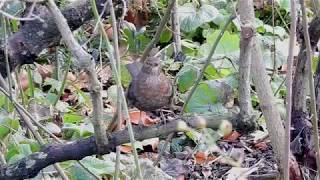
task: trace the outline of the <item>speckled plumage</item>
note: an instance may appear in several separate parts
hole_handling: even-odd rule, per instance
[[[149,57],[140,69],[138,64],[132,64],[127,66],[129,71],[133,77],[129,87],[128,94],[128,98],[131,104],[132,104],[140,110],[145,111],[151,111],[159,109],[170,105],[171,100],[173,93],[172,85],[172,81],[161,72],[160,63],[160,57]]]

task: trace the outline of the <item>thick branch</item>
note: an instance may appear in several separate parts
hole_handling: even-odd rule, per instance
[[[254,34],[254,29],[253,25],[254,19],[254,10],[249,6],[251,6],[250,2],[246,0],[241,0],[243,1],[239,1],[239,10],[241,25],[241,34],[240,47],[239,70],[239,94],[240,114],[243,121],[248,121],[250,116],[251,116],[253,111],[251,101],[250,72],[251,60],[252,38]],[[248,124],[254,125],[254,122],[248,122]]]
[[[42,22],[38,20],[24,22],[19,31],[10,36],[8,40],[8,49],[10,60],[10,64],[12,70],[19,65],[30,63],[34,62],[38,54],[44,49],[59,43],[61,36],[59,31],[55,23],[54,19],[52,15],[45,6],[38,5],[35,9],[34,13],[43,19],[44,21]],[[79,0],[72,3],[62,10],[62,13],[66,19],[72,31],[77,29],[86,22],[92,19],[93,16],[91,8],[90,0]],[[0,71],[3,76],[6,77],[4,51],[0,49]],[[105,1],[106,0],[96,0],[97,7],[100,13],[102,11]]]
[[[95,141],[95,137],[92,137],[75,141],[71,143],[63,144],[51,144],[44,148],[39,152],[30,155],[13,164],[0,168],[0,180],[4,180],[9,179],[13,180],[27,178],[31,178],[36,176],[40,170],[52,164],[69,160],[80,160],[87,156],[93,155],[98,153],[97,147]],[[156,125],[142,130],[138,127],[134,129],[136,139],[140,141],[146,139],[157,137],[161,137],[165,138],[169,133],[180,131],[187,131],[188,127],[201,128],[206,127],[214,129],[223,129],[226,134],[231,132],[232,126],[228,121],[219,119],[205,119],[200,116],[172,121],[164,125]],[[123,130],[111,134],[108,139],[108,144],[103,153],[105,154],[115,150],[116,146],[129,142],[129,135],[127,130]]]

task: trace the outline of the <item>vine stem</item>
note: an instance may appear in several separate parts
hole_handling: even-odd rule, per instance
[[[283,165],[283,176],[285,180],[290,179],[289,173],[290,171],[290,139],[291,127],[292,107],[292,74],[293,58],[294,48],[296,33],[296,4],[295,0],[291,0],[291,8],[290,12],[291,16],[290,37],[289,42],[289,50],[287,62],[286,86],[287,90],[286,101],[287,102],[286,107],[286,113],[285,136],[285,153]]]
[[[221,30],[209,53],[209,54],[206,59],[205,64],[202,69],[201,68],[200,74],[190,92],[187,97],[182,109],[182,113],[184,112],[186,107],[195,91],[198,86],[200,82],[204,76],[205,69],[208,67],[211,61],[213,55],[216,49],[218,44],[222,37],[228,26],[232,21],[232,20],[236,18],[236,17],[235,13],[228,18],[228,19],[226,23]]]
[[[144,62],[149,54],[154,45],[155,44],[157,43],[164,28],[166,24],[169,20],[170,18],[171,12],[174,6],[176,0],[170,0],[170,3],[169,1],[168,6],[164,16],[163,15],[162,19],[153,38],[150,42],[145,49],[141,58],[140,57],[140,62]]]

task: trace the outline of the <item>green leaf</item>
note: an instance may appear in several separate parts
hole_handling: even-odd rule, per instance
[[[185,92],[193,85],[196,80],[198,75],[198,69],[190,65],[187,65],[182,68],[177,75],[178,88],[180,92]]]
[[[208,84],[202,82],[196,89],[192,97],[186,107],[186,112],[196,112],[200,113],[209,111],[210,109],[210,105],[213,104],[217,103],[218,99],[217,95],[218,93],[218,89],[211,89]]]
[[[318,59],[320,58],[313,56],[312,61],[312,72],[315,73],[318,65],[319,60],[318,62]]]
[[[92,175],[81,166],[77,164],[76,164],[72,166],[68,169],[68,170],[70,178],[73,180],[88,180],[95,179]]]
[[[207,80],[208,79],[217,79],[221,78],[222,75],[211,63],[205,70],[204,74]]]
[[[172,33],[170,29],[168,28],[166,28],[166,30],[165,28],[161,34],[160,39],[159,38],[160,43],[167,43],[171,40],[172,36]]]
[[[219,54],[226,55],[231,54],[231,53],[239,50],[239,45],[240,41],[239,36],[238,34],[230,34],[229,32],[225,32],[220,41],[215,51],[215,54]],[[207,56],[212,48],[213,45],[220,32],[221,31],[214,31],[213,33],[209,33],[206,38],[207,40],[207,42],[201,45],[201,46],[199,49],[201,55],[206,56]]]
[[[81,130],[79,126],[74,124],[68,123],[64,123],[64,125],[62,129],[64,139],[77,139],[81,137]]]
[[[0,107],[4,107],[5,104],[6,106],[7,99],[6,101],[7,97],[3,94],[1,92],[0,97]]]
[[[31,150],[32,152],[36,152],[40,150],[41,147],[39,143],[36,141],[32,139],[26,139],[22,141],[20,141],[20,144],[26,144],[30,145]]]
[[[288,12],[289,12],[291,8],[290,5],[290,0],[278,0],[279,6],[284,9]]]
[[[98,159],[99,158],[91,157],[87,157],[80,161],[85,165],[85,166],[93,172],[100,175],[106,174],[110,174],[110,175],[114,173],[115,171],[115,163],[111,161],[106,162],[106,161]]]
[[[83,118],[84,120],[83,116],[77,114],[71,113],[67,113],[63,115],[63,122],[66,123],[79,124],[77,123],[83,122]]]
[[[58,96],[54,93],[49,92],[47,95],[47,96],[48,103],[49,101],[51,105],[52,104],[56,101],[57,97]]]
[[[182,46],[182,50],[185,55],[194,56],[197,54],[199,46],[199,44],[195,42],[193,42],[190,40],[186,39],[182,39],[181,42]]]
[[[8,164],[13,164],[17,162],[23,158],[26,157],[22,154],[17,154],[13,156],[8,160]]]
[[[237,89],[238,87],[238,81],[239,83],[238,78],[238,74],[236,73],[232,74],[231,74],[226,77],[222,79],[219,79],[229,85],[232,89]]]
[[[182,6],[178,7],[177,12],[179,16],[180,26],[183,31],[189,32],[193,31],[199,27],[203,24],[214,20],[214,18],[218,16],[219,12],[216,8],[210,5],[206,4],[202,5],[198,10],[193,3],[186,3]]]
[[[32,153],[31,146],[28,144],[18,144],[18,146],[13,146],[13,147],[9,149],[8,153],[6,155],[6,159],[10,165],[25,157],[31,154]]]
[[[223,106],[222,104],[227,103],[233,96],[233,91],[231,87],[225,83],[214,80],[209,80],[200,83],[186,107],[185,111],[188,112],[196,112],[198,113],[213,112],[221,114],[226,112],[226,110]]]
[[[129,85],[131,81],[131,79],[132,79],[130,74],[128,70],[124,64],[121,64],[121,82],[123,86],[123,87],[127,88]]]
[[[187,137],[194,141],[196,143],[198,143],[201,138],[201,133],[198,132],[198,131],[191,129],[190,131],[186,132]]]
[[[2,140],[9,134],[14,130],[16,131],[18,130],[20,125],[18,120],[17,119],[13,119],[6,117],[1,117],[0,120],[0,139],[2,139]]]

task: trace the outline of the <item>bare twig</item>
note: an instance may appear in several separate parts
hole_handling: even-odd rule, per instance
[[[317,14],[315,15],[319,17],[320,13],[319,15],[319,5],[320,5],[318,0],[312,0],[313,7],[314,9],[314,13]]]
[[[108,0],[109,8],[110,15],[112,24],[113,40],[114,55],[116,59],[117,71],[120,72],[121,72],[121,66],[119,49],[118,36],[118,32],[116,18],[113,5],[112,0]],[[122,107],[121,96],[122,87],[121,82],[121,73],[118,74],[119,82],[117,82],[117,114],[117,120],[116,118],[117,124],[117,130],[120,130],[121,128],[122,109],[120,108]],[[116,158],[115,171],[114,180],[118,180],[119,179],[120,169],[120,147],[119,145],[116,149]]]
[[[313,132],[315,147],[317,153],[316,154],[316,159],[318,174],[320,173],[320,153],[319,155],[320,149],[319,145],[318,124],[318,115],[316,109],[315,90],[314,86],[314,82],[312,70],[312,51],[308,29],[308,24],[307,20],[306,9],[304,0],[300,0],[301,9],[302,13],[302,17],[303,31],[306,48],[307,63],[309,72],[309,78],[308,76],[309,82],[309,89],[311,101],[310,103],[312,123]]]
[[[175,54],[177,54],[182,51],[181,40],[181,36],[180,38],[181,33],[180,32],[180,26],[179,17],[177,11],[178,2],[176,1],[175,0],[174,5],[172,11],[171,17],[173,33],[174,46],[174,50]]]
[[[5,57],[6,69],[7,75],[8,87],[8,91],[10,95],[11,98],[13,98],[12,93],[12,79],[10,67],[8,54],[7,41],[8,37],[7,39],[7,25],[5,17],[4,16],[2,17],[4,33],[5,43],[4,47],[5,49],[4,54],[5,52]]]
[[[290,9],[291,18],[290,35],[289,50],[287,62],[286,87],[287,87],[286,102],[286,113],[285,136],[285,158],[283,166],[283,171],[284,175],[283,176],[285,180],[290,179],[289,175],[290,167],[290,139],[291,125],[292,105],[292,75],[293,57],[296,33],[296,4],[295,0],[291,0],[291,11]]]
[[[170,133],[167,137],[164,144],[161,149],[156,160],[153,165],[156,166],[157,166],[160,161],[162,156],[164,153],[166,149],[169,144],[169,142],[173,137],[175,133]]]
[[[120,84],[121,82],[118,70],[117,69],[117,65],[115,61],[114,54],[112,47],[108,38],[108,36],[100,19],[97,8],[96,7],[95,0],[91,0],[92,7],[93,13],[98,23],[98,26],[100,30],[101,35],[102,34],[107,46],[106,46],[108,51],[112,69],[115,77],[116,84]],[[124,116],[127,121],[127,123],[129,135],[130,140],[133,150],[134,161],[136,166],[137,174],[140,180],[142,178],[141,171],[138,159],[138,156],[136,148],[134,134],[130,118],[126,100],[122,86],[117,86],[121,88],[120,94],[121,96],[122,103],[122,107],[124,111]]]
[[[106,128],[102,118],[103,107],[101,91],[101,85],[97,77],[97,73],[95,69],[95,63],[92,59],[91,55],[86,52],[83,49],[73,36],[72,32],[69,27],[66,20],[57,6],[53,0],[48,0],[47,5],[52,14],[53,15],[60,33],[66,44],[75,58],[77,59],[79,64],[81,68],[84,68],[87,72],[90,78],[91,94],[93,106],[93,115],[92,122],[93,124],[97,142],[98,150],[102,152],[108,143],[106,132]]]

